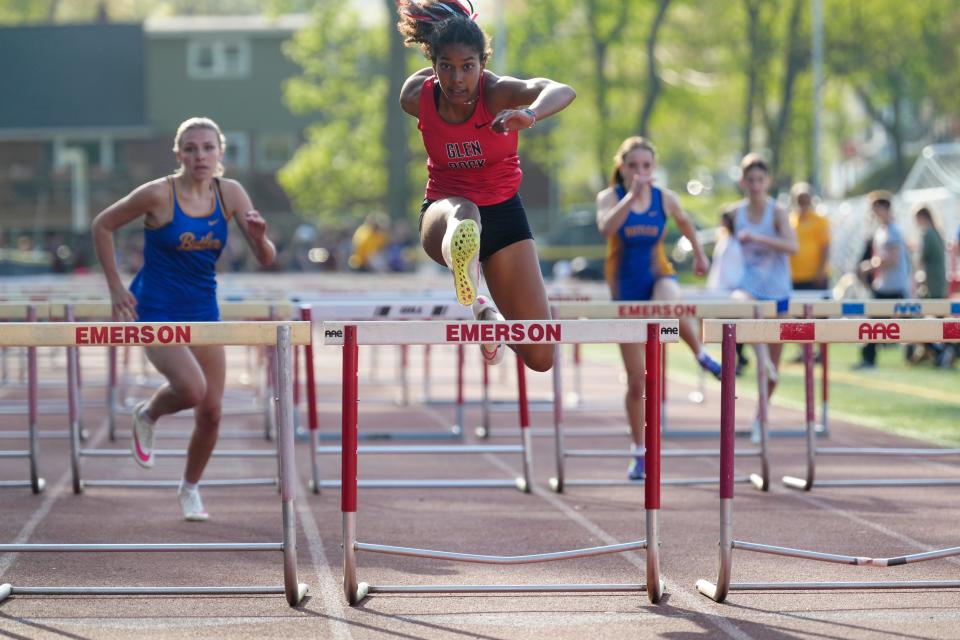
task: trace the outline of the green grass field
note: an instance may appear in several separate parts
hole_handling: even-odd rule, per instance
[[[903,346],[879,347],[876,369],[865,371],[853,371],[852,366],[859,361],[859,347],[852,345],[833,345],[830,349],[830,417],[947,446],[960,446],[960,394],[956,390],[960,381],[960,371],[953,369],[935,369],[930,364],[912,365],[905,361]],[[787,344],[781,368],[781,382],[774,397],[774,404],[802,410],[804,398],[802,365],[789,362],[799,353],[800,346]],[[668,349],[668,376],[685,382],[696,383],[697,364],[684,344]],[[753,366],[755,358],[751,348],[746,348],[751,364],[744,371],[738,382],[738,396],[756,398],[757,393]],[[614,345],[590,345],[585,348],[584,357],[599,362],[620,362],[619,350]],[[719,358],[719,345],[710,345],[709,350]],[[819,411],[819,367],[817,381],[818,415]]]

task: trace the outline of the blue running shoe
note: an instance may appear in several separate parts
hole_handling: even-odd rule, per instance
[[[712,358],[708,353],[704,352],[702,355],[697,357],[697,360],[701,368],[713,375],[719,381],[721,377],[721,364]]]
[[[645,456],[640,455],[634,457],[628,468],[628,479],[634,481],[645,480]]]

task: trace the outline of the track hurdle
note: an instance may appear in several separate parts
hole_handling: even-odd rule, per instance
[[[80,445],[79,386],[79,354],[76,346],[69,346],[68,351],[67,384],[70,401],[71,461],[72,488],[75,494],[92,487],[161,488],[177,488],[179,480],[84,479],[81,458],[127,458],[130,454],[128,449],[86,449]],[[280,446],[278,441],[272,449],[214,449],[212,458],[274,459],[278,458]],[[201,483],[204,487],[266,486],[277,486],[281,480],[276,477],[264,478],[224,479],[206,480]],[[264,312],[276,315],[276,307],[272,305],[245,305],[240,306],[230,305],[234,313],[255,316]],[[266,375],[266,389],[275,389],[276,372],[275,356],[268,354],[268,365]],[[156,449],[154,455],[158,458],[182,458],[187,456],[186,449]],[[270,428],[275,428],[276,418],[268,415],[276,411],[275,400],[270,397],[263,400],[266,407],[265,424]],[[86,316],[95,315],[96,310],[102,311],[102,305],[93,305],[79,309]],[[111,383],[108,387],[109,400],[115,400],[115,387]],[[65,314],[72,319],[74,314],[72,304],[65,306]],[[242,435],[263,435],[258,431],[247,431]],[[131,347],[142,343],[128,341],[124,346]],[[115,414],[111,411],[110,424],[113,428]],[[110,378],[115,380],[115,370],[111,370]],[[116,323],[99,325],[112,328]],[[110,347],[115,354],[115,345]]]
[[[88,324],[84,323],[60,323],[43,326],[27,323],[13,323],[4,326],[0,332],[0,343],[9,346],[64,346],[73,348],[67,366],[76,367],[76,348],[94,346],[117,346],[134,344],[171,345],[254,345],[274,348],[278,365],[279,425],[281,490],[282,538],[281,542],[239,543],[75,544],[0,544],[0,553],[70,553],[237,552],[281,552],[283,556],[284,585],[277,586],[128,587],[20,587],[10,584],[0,585],[0,600],[13,595],[202,595],[283,594],[291,607],[299,604],[307,592],[308,586],[297,581],[295,492],[296,478],[294,453],[291,346],[310,342],[310,329],[307,323],[258,322],[254,323],[223,322],[219,323],[187,323],[165,324],[131,323]]]
[[[0,488],[18,488],[29,487],[35,495],[39,493],[45,488],[45,480],[38,475],[38,431],[37,427],[38,405],[38,367],[36,346],[27,346],[27,382],[28,396],[27,429],[23,434],[28,442],[28,448],[24,450],[0,450],[0,460],[24,458],[28,460],[29,481],[0,481]],[[35,323],[37,319],[36,307],[32,305],[26,305],[24,319],[28,323]],[[0,326],[1,333],[4,327]]]
[[[850,318],[856,317],[867,318],[903,318],[944,317],[960,316],[960,301],[947,299],[905,299],[895,300],[889,299],[873,300],[823,300],[813,301],[791,300],[788,311],[789,317],[801,319]],[[828,356],[829,344],[823,342],[819,347],[821,362],[821,384],[820,388],[821,406],[820,424],[816,426],[817,436],[829,436],[829,363]],[[802,429],[797,433],[806,436],[806,429]]]
[[[659,366],[653,366],[659,357],[661,332],[668,336],[678,333],[677,321],[648,322],[623,320],[599,321],[563,321],[466,322],[460,323],[417,322],[325,323],[323,333],[326,344],[343,344],[343,391],[341,512],[343,517],[344,591],[348,604],[357,604],[370,593],[448,593],[646,591],[651,602],[657,603],[664,592],[659,570],[659,509],[660,505],[659,410],[658,393],[651,395],[645,410],[650,428],[646,434],[649,459],[648,480],[645,489],[646,539],[619,544],[531,555],[509,556],[458,553],[360,542],[356,541],[357,486],[357,402],[358,394],[357,367],[358,345],[363,344],[456,344],[490,342],[500,335],[509,344],[558,344],[563,342],[600,343],[617,342],[646,343],[648,383],[651,389],[659,389]],[[358,582],[356,555],[357,551],[465,562],[507,565],[543,562],[623,552],[646,548],[646,584],[446,585],[370,585]],[[529,476],[530,461],[527,447],[524,459],[525,475]],[[523,438],[525,445],[529,446],[529,431],[524,427]]]
[[[960,457],[960,448],[890,448],[868,447],[818,447],[809,420],[806,431],[806,471],[804,477],[784,476],[782,480],[785,487],[810,492],[814,487],[833,488],[853,487],[954,486],[960,485],[960,478],[922,479],[895,478],[877,479],[852,478],[844,479],[817,479],[816,464],[818,456],[867,457],[912,457],[923,458]],[[945,317],[960,314],[960,302],[948,300],[877,300],[858,302],[843,302],[841,312],[874,317],[886,313],[886,320],[860,320],[860,332],[867,337],[882,330],[891,333],[901,334],[902,321],[898,318],[921,316]],[[944,337],[957,322],[944,321],[943,334],[922,342],[949,342],[954,341]],[[836,303],[823,305],[809,314],[812,316],[837,312]],[[914,342],[906,337],[899,340],[891,338],[888,342]],[[813,369],[811,361],[806,369]],[[808,393],[808,404],[813,400]],[[828,343],[821,343],[824,348]]]
[[[610,303],[570,303],[554,307],[554,317],[559,319],[576,318],[650,318],[655,314],[671,314],[675,317],[718,318],[752,318],[775,314],[775,302],[704,301],[698,300],[687,302],[669,301],[653,303],[616,302]],[[609,433],[590,427],[567,428],[559,404],[554,413],[553,431],[555,450],[556,474],[549,479],[549,487],[556,492],[563,492],[567,486],[613,486],[638,485],[644,482],[619,478],[581,479],[566,477],[566,458],[618,458],[626,460],[635,455],[626,449],[572,449],[566,447],[566,435],[624,435],[623,428]],[[766,491],[769,487],[769,464],[766,438],[762,438],[757,448],[736,450],[736,456],[760,458],[760,472],[736,478],[737,482],[749,483],[759,490]],[[695,458],[718,457],[721,451],[710,449],[665,449],[660,452],[660,458]],[[665,427],[661,429],[661,436],[716,437],[719,431],[705,429],[668,431]],[[715,477],[661,479],[661,484],[689,486],[716,483]],[[555,396],[563,397],[560,387],[563,381],[558,367],[554,368]],[[758,381],[761,397],[767,389],[763,368],[758,366]],[[661,393],[662,414],[666,414],[666,402]],[[674,336],[673,342],[679,341],[679,336]],[[748,431],[737,435],[749,435]]]
[[[718,602],[723,602],[731,590],[903,589],[912,588],[960,588],[960,581],[832,582],[783,582],[731,583],[733,551],[738,550],[839,564],[880,567],[891,567],[960,555],[960,547],[950,548],[890,558],[854,556],[790,548],[737,540],[733,538],[734,455],[735,387],[735,343],[759,344],[797,342],[809,347],[815,342],[838,343],[860,343],[866,341],[881,343],[960,341],[960,322],[935,320],[895,320],[887,319],[869,322],[846,319],[794,321],[786,320],[725,321],[704,321],[705,342],[722,342],[721,436],[719,572],[716,582],[701,579],[695,584],[699,592]],[[807,425],[812,434],[812,387],[808,387]],[[807,349],[806,356],[812,360],[812,349]]]

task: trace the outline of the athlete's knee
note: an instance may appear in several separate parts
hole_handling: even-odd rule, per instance
[[[538,372],[546,372],[553,368],[555,351],[552,347],[545,349],[537,349],[528,351],[523,357],[525,364],[531,369]]]
[[[633,401],[639,401],[643,399],[645,386],[645,382],[643,376],[639,375],[628,375],[627,386],[627,397]]]
[[[177,385],[174,389],[177,395],[186,408],[194,408],[202,403],[206,394],[206,382],[202,379],[193,381],[188,384],[183,384]]]
[[[195,408],[195,414],[197,423],[209,429],[217,429],[219,425],[222,415],[222,405],[218,402],[214,403],[206,402],[198,404]]]

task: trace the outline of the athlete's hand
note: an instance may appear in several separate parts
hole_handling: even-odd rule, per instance
[[[754,240],[754,235],[748,230],[741,230],[737,235],[738,240],[742,243],[750,242],[750,241]]]
[[[498,113],[491,125],[492,130],[497,133],[507,135],[509,131],[514,131],[529,128],[537,121],[527,111],[514,109],[507,109]]]
[[[705,276],[708,272],[710,267],[710,260],[704,255],[695,255],[693,268],[696,276],[701,277]]]
[[[111,289],[112,314],[114,319],[118,321],[136,321],[138,317],[136,311],[137,301],[135,297],[129,290],[123,288]]]
[[[262,239],[266,235],[267,223],[256,210],[250,210],[244,214],[244,218],[247,230],[251,240],[258,241]]]
[[[643,176],[639,174],[635,174],[631,180],[627,194],[634,200],[639,199],[648,188],[652,186],[653,182],[653,176]]]

